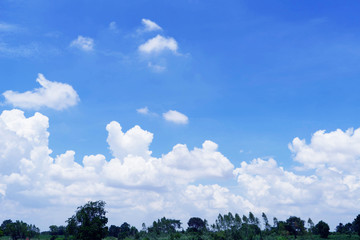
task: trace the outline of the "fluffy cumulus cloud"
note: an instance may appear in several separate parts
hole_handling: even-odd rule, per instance
[[[111,122],[105,127],[109,134],[107,139],[113,158],[108,160],[101,154],[85,156],[81,161],[76,161],[74,151],[70,150],[55,157],[51,156],[51,150],[48,146],[48,134],[49,118],[37,112],[33,117],[26,118],[21,110],[3,111],[0,117],[0,193],[3,206],[9,204],[14,207],[11,211],[20,214],[28,209],[34,212],[38,205],[44,206],[63,207],[70,206],[74,208],[88,199],[105,199],[111,207],[132,209],[142,215],[157,212],[162,215],[172,207],[177,198],[184,198],[182,205],[189,201],[184,194],[189,184],[201,179],[214,178],[231,178],[234,167],[227,158],[217,151],[217,144],[206,140],[200,148],[188,149],[186,145],[181,144],[175,145],[171,151],[159,157],[154,157],[149,149],[151,143],[153,139],[153,134],[136,126],[124,132],[118,122]],[[1,217],[6,217],[9,212],[3,209]]]
[[[168,112],[164,113],[163,114],[163,118],[167,121],[172,122],[178,124],[188,124],[188,117],[182,113],[179,112],[175,110],[169,110]]]
[[[154,31],[158,31],[163,29],[159,26],[159,25],[152,21],[148,19],[142,19],[142,23],[144,27],[144,31],[149,32]]]
[[[318,220],[327,218],[333,227],[339,219],[334,219],[331,215],[343,216],[348,222],[360,209],[358,204],[360,193],[360,153],[359,149],[360,139],[360,129],[350,129],[346,131],[338,130],[327,133],[322,130],[317,132],[313,135],[309,144],[304,140],[296,138],[288,145],[293,154],[294,161],[301,164],[294,168],[298,171],[287,171],[280,167],[274,159],[265,160],[261,159],[255,159],[249,163],[243,162],[240,167],[234,170],[239,184],[242,188],[241,195],[253,203],[258,206],[262,206],[273,214],[285,217],[289,215],[297,215],[305,217],[310,216],[314,216]]]
[[[207,218],[211,222],[220,213],[231,211],[246,214],[249,210],[259,216],[262,212],[284,219],[291,215],[306,217],[312,217],[314,221],[325,219],[333,226],[340,221],[350,221],[360,209],[358,205],[360,190],[359,168],[360,155],[357,147],[360,141],[357,130],[327,132],[321,131],[314,134],[309,144],[302,140],[295,138],[290,145],[294,158],[306,172],[284,170],[274,159],[255,159],[250,162],[242,162],[235,170],[232,163],[218,151],[217,143],[207,140],[201,146],[190,149],[185,144],[177,144],[168,152],[158,157],[154,157],[150,148],[154,135],[137,125],[125,132],[119,123],[114,121],[105,126],[108,133],[107,140],[112,156],[109,160],[103,154],[89,155],[77,160],[75,153],[72,149],[53,157],[49,146],[49,118],[37,112],[32,117],[25,117],[23,112],[19,110],[3,111],[0,118],[0,218],[20,218],[39,225],[45,229],[51,224],[62,224],[65,219],[73,214],[75,208],[89,200],[106,200],[110,221],[128,221],[133,224],[148,223],[156,218],[164,216],[178,218],[185,222],[190,216],[199,216]],[[203,184],[218,179],[227,179],[231,182],[235,175],[236,183],[231,187],[225,187],[218,184]],[[314,157],[311,161],[310,154]]]
[[[175,39],[171,37],[164,37],[160,35],[158,35],[153,38],[150,39],[143,44],[139,46],[138,50],[142,53],[146,54],[159,53],[167,50],[168,51],[172,51],[170,52],[176,53],[178,49],[178,45]]]
[[[94,40],[92,38],[88,37],[84,37],[80,35],[79,35],[77,39],[73,40],[70,44],[71,47],[75,47],[81,50],[86,51],[88,52],[93,50],[94,46]]]
[[[357,166],[360,159],[360,129],[355,130],[349,129],[344,132],[339,129],[329,133],[327,133],[323,130],[318,131],[313,134],[310,144],[306,144],[305,140],[300,140],[299,138],[295,138],[289,146],[294,155],[294,160],[302,164],[306,169],[312,169],[331,168],[336,171],[358,173],[360,173],[360,167]]]
[[[79,102],[79,97],[75,90],[69,85],[64,83],[54,82],[47,80],[42,74],[38,74],[38,78],[36,80],[40,85],[41,87],[33,90],[22,93],[17,92],[9,90],[3,93],[6,103],[10,104],[16,107],[27,109],[38,109],[42,107],[46,107],[58,110],[66,109],[67,108],[75,105]]]

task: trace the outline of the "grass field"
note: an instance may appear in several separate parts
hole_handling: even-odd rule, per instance
[[[360,237],[357,235],[335,234],[335,233],[329,235],[328,240],[360,240]],[[265,236],[261,239],[266,240],[292,240],[296,238],[293,237],[295,236]],[[310,235],[306,236],[299,236],[295,240],[324,240],[324,239],[317,235]],[[170,240],[172,239],[170,235],[166,236],[165,234],[165,236],[161,236],[145,238],[141,238],[138,240],[143,240],[147,239],[152,240]],[[179,240],[200,240],[199,238],[192,236],[188,234],[182,234],[181,233],[180,238],[176,238]],[[50,240],[52,236],[48,235],[41,235],[35,238],[32,238],[32,240]],[[204,240],[210,240],[214,239],[209,236],[203,235],[201,239]],[[11,240],[11,237],[7,236],[2,236],[4,237],[0,237],[0,240]],[[64,240],[66,236],[58,236],[54,239],[57,240]],[[103,240],[117,240],[117,238],[112,237],[108,237]],[[261,240],[260,236],[256,236],[254,240]],[[132,238],[128,238],[124,240],[129,240]]]

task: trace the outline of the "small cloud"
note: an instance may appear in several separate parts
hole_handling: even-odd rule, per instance
[[[136,109],[137,113],[144,115],[156,117],[158,116],[158,114],[149,110],[148,107],[144,107],[142,108]]]
[[[115,21],[112,21],[109,25],[109,29],[113,31],[116,31],[117,29],[117,25]]]
[[[143,107],[145,108],[136,109],[137,112],[141,114],[145,115],[149,114],[149,110],[148,107]]]
[[[155,72],[162,72],[167,69],[165,68],[167,67],[159,65],[155,64],[152,64],[152,62],[149,62],[148,65],[149,69],[150,68]]]
[[[175,39],[170,37],[164,37],[160,35],[157,35],[157,36],[151,39],[150,39],[143,44],[139,46],[138,50],[143,53],[148,54],[155,53],[159,53],[163,51],[168,50],[173,51],[171,52],[176,53],[178,48],[178,45]]]
[[[148,19],[142,19],[142,24],[144,25],[144,29],[143,31],[148,32],[155,31],[159,31],[163,29],[159,26],[159,25],[152,21]]]
[[[57,110],[61,110],[75,105],[79,102],[79,97],[76,91],[69,85],[64,83],[54,82],[47,80],[40,72],[36,80],[41,86],[41,88],[34,89],[33,91],[29,91],[22,93],[20,93],[9,90],[3,93],[7,103],[11,104],[15,107],[18,107],[26,109],[38,109],[41,107],[46,107],[51,108]]]
[[[84,37],[80,35],[79,35],[77,39],[73,40],[70,45],[71,47],[75,47],[80,49],[84,51],[92,51],[94,46],[94,41],[93,39],[88,37]]]
[[[164,113],[163,114],[163,118],[167,121],[169,121],[178,124],[188,124],[188,117],[185,115],[177,111],[173,110],[169,110],[168,112]]]

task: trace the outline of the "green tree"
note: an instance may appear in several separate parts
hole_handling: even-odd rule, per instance
[[[152,226],[148,228],[148,230],[150,233],[154,233],[158,235],[161,234],[175,233],[178,229],[179,231],[181,227],[181,221],[179,220],[171,219],[167,219],[164,217],[160,219],[159,219],[156,221],[154,221]]]
[[[192,232],[202,232],[206,231],[206,225],[207,221],[202,219],[198,217],[193,217],[191,218],[190,218],[187,224],[188,224],[188,228],[187,231]]]
[[[356,232],[360,237],[360,213],[354,220],[352,224],[353,231]]]
[[[131,227],[129,223],[125,222],[120,226],[119,230],[118,239],[122,240],[123,239],[124,239],[129,236],[130,236],[131,232]]]
[[[4,235],[9,236],[10,234],[10,224],[14,223],[11,221],[13,220],[7,219],[9,220],[4,220],[0,227],[0,228],[3,232]]]
[[[242,222],[241,218],[237,212],[235,215],[234,223],[235,221],[235,227],[237,230],[240,229],[240,228],[242,224]]]
[[[290,234],[295,236],[295,238],[299,235],[304,235],[305,232],[304,221],[297,217],[293,216],[290,216],[286,221],[286,229]]]
[[[59,235],[58,234],[58,230],[59,230],[58,226],[54,225],[50,225],[52,226],[49,226],[50,231],[50,235],[53,236]]]
[[[116,237],[116,239],[119,235],[120,231],[120,227],[113,225],[111,225],[108,232],[108,236]]]
[[[314,224],[312,220],[311,219],[310,217],[307,222],[308,224],[308,230],[311,234],[313,232],[314,228]]]
[[[107,229],[106,225],[108,221],[104,207],[105,207],[105,201],[98,201],[94,202],[90,201],[83,206],[78,207],[76,213],[71,217],[67,221],[68,225],[67,226],[67,230],[69,234],[74,235],[76,239],[83,240],[100,240],[105,237],[106,237],[107,233]]]
[[[265,213],[263,211],[262,216],[264,223],[264,230],[266,231],[270,231],[271,227],[269,223],[268,219]]]
[[[318,221],[320,222],[316,224],[314,228],[314,234],[316,234],[320,235],[321,238],[327,238],[329,234],[330,229],[328,224],[322,221]]]
[[[22,221],[16,220],[18,221],[12,222],[7,224],[7,228],[8,234],[13,240],[21,239],[25,239],[27,237],[33,238],[34,237],[38,235],[39,235],[40,231],[36,226],[31,224],[29,225],[26,223]]]

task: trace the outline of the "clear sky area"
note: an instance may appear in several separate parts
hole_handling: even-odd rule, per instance
[[[291,216],[328,222],[332,229],[339,223],[351,222],[360,212],[360,1],[306,1],[211,0],[131,0],[85,1],[1,0],[0,8],[0,219],[22,220],[47,230],[50,225],[65,225],[65,220],[73,215],[77,207],[91,200],[105,200],[110,224],[120,225],[125,221],[138,227],[164,216],[182,220],[184,228],[189,217],[202,217],[213,223],[218,214],[230,212],[246,215],[250,211],[260,218],[263,212],[282,221]]]

